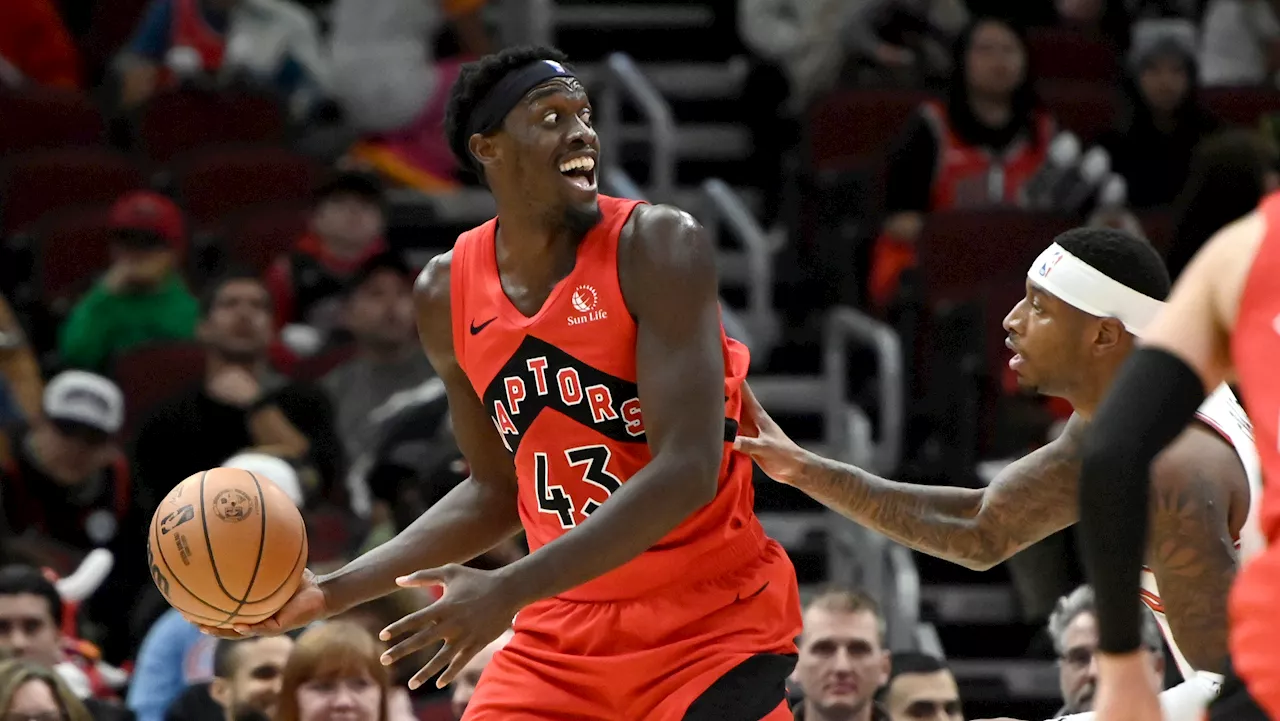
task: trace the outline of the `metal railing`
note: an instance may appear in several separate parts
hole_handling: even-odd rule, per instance
[[[508,47],[527,44],[542,45],[551,45],[554,32],[554,0],[506,0],[501,6],[500,31],[504,45]]]
[[[824,331],[824,373],[827,386],[826,431],[827,445],[835,452],[842,449],[848,454],[847,460],[878,474],[890,474],[896,471],[901,459],[902,437],[905,420],[905,382],[902,344],[897,334],[890,326],[852,308],[841,306],[834,309],[828,314]],[[861,409],[847,400],[848,388],[847,360],[849,347],[854,340],[871,348],[876,353],[880,441],[872,441],[869,420]]]
[[[604,163],[620,163],[622,102],[625,95],[635,106],[647,123],[649,144],[649,194],[656,202],[670,202],[674,191],[676,129],[673,113],[668,103],[639,69],[632,58],[624,53],[612,53],[605,61],[605,72],[597,103],[598,114],[597,125],[605,151]]]
[[[737,237],[743,248],[742,252],[720,250],[722,277],[744,281],[747,291],[746,319],[753,333],[766,348],[773,348],[780,335],[780,325],[774,303],[774,260],[783,243],[770,239],[746,205],[735,191],[720,178],[705,180],[701,188],[707,201],[703,221],[718,247],[722,227],[727,228]]]

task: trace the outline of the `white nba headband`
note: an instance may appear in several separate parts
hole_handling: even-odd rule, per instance
[[[1104,274],[1054,243],[1041,253],[1029,269],[1027,276],[1031,281],[1062,301],[1090,315],[1098,317],[1112,317],[1121,321],[1128,332],[1140,337],[1147,326],[1161,310],[1163,303],[1130,288]]]

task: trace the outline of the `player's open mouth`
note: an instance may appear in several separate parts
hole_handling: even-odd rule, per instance
[[[1014,355],[1010,359],[1008,363],[1009,368],[1016,371],[1018,367],[1022,365],[1023,361],[1023,358],[1013,343],[1011,339],[1006,338],[1005,345],[1009,350],[1013,351]]]
[[[559,166],[560,173],[576,187],[584,191],[596,191],[596,160],[590,156],[579,156],[562,162]]]

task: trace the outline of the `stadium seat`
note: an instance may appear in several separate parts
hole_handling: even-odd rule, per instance
[[[1206,106],[1226,122],[1236,125],[1248,127],[1257,127],[1261,119],[1267,115],[1280,112],[1280,92],[1273,88],[1257,87],[1220,87],[1201,90],[1201,97]]]
[[[289,250],[308,227],[310,215],[309,207],[301,204],[291,203],[280,205],[271,205],[253,208],[237,213],[219,224],[219,230],[215,233],[228,260],[235,264],[261,272],[266,270],[277,257]]]
[[[310,198],[319,170],[311,160],[278,147],[245,145],[241,146],[223,146],[196,151],[174,162],[172,169],[175,188],[193,226],[207,228],[234,212],[269,203],[302,203]]]
[[[6,236],[41,218],[48,213],[65,207],[111,203],[126,191],[147,187],[141,171],[123,154],[107,148],[64,148],[19,156],[9,160],[0,171],[0,230]]]
[[[117,356],[114,360],[110,374],[121,389],[127,402],[125,427],[122,434],[130,439],[141,421],[159,404],[185,391],[202,378],[205,371],[206,351],[200,343],[193,341],[178,341],[148,344],[131,349]]]
[[[184,153],[213,145],[235,143],[277,143],[284,139],[285,120],[282,109],[272,97],[246,91],[232,90],[218,92],[189,88],[180,88],[158,94],[145,104],[138,119],[137,142],[142,153],[152,162],[163,164]]]
[[[35,261],[35,279],[38,284],[37,294],[57,316],[65,315],[71,304],[109,264],[111,233],[107,224],[109,206],[73,207],[47,217],[32,226],[26,235]]]
[[[808,116],[809,152],[815,170],[849,170],[857,166],[875,162],[900,133],[903,125],[919,105],[932,95],[924,91],[887,89],[883,90],[845,90],[831,93],[818,102]]]
[[[1032,28],[1028,34],[1028,49],[1030,64],[1035,76],[1041,78],[1085,80],[1112,82],[1118,75],[1117,51],[1107,42],[1084,33],[1065,28]]]
[[[102,144],[105,137],[105,126],[101,114],[88,98],[76,92],[57,88],[37,86],[29,86],[21,89],[0,91],[0,157],[31,151],[70,146],[90,146]]]
[[[292,377],[299,381],[312,382],[318,381],[331,371],[354,357],[358,348],[352,343],[345,343],[300,361],[293,367]]]
[[[1089,142],[1096,140],[1101,134],[1111,128],[1115,120],[1117,96],[1118,91],[1112,84],[1077,80],[1046,80],[1037,84],[1037,91],[1044,103],[1057,119],[1061,128],[1072,131],[1084,141]]]

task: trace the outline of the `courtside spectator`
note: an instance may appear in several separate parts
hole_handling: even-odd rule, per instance
[[[388,713],[389,671],[379,660],[383,648],[372,635],[359,626],[344,621],[329,621],[312,627],[300,636],[284,670],[284,681],[274,721],[322,721],[337,716],[347,721],[391,721]]]
[[[1095,660],[1098,644],[1098,636],[1095,597],[1091,587],[1081,586],[1059,600],[1056,608],[1050,617],[1047,628],[1058,658],[1059,680],[1064,706],[1054,718],[1091,711],[1097,687],[1097,668]],[[1166,660],[1162,637],[1154,616],[1144,608],[1141,634],[1143,646],[1150,661],[1150,681],[1157,693],[1163,689]]]
[[[265,276],[274,306],[275,327],[277,331],[294,324],[311,328],[319,338],[318,347],[326,344],[335,330],[340,328],[342,298],[346,285],[360,267],[372,257],[388,250],[383,235],[385,228],[385,201],[383,184],[375,174],[357,170],[337,171],[316,189],[309,231],[298,240],[293,249],[276,260]]]
[[[290,105],[295,117],[305,117],[327,93],[329,71],[316,19],[303,8],[287,0],[153,0],[137,27],[135,36],[120,57],[119,68],[122,75],[122,102],[127,108],[142,103],[158,89],[168,87],[187,75],[213,77],[223,81],[244,77],[271,88]]]
[[[139,480],[155,503],[186,476],[215,466],[241,451],[252,450],[287,459],[301,466],[304,491],[310,495],[319,489],[319,480],[330,481],[336,477],[342,452],[333,427],[332,408],[323,390],[313,385],[292,382],[271,370],[267,355],[272,336],[269,294],[260,279],[249,273],[234,273],[216,280],[206,289],[197,336],[207,349],[205,376],[197,387],[161,404],[141,425],[133,452]]]
[[[114,355],[146,342],[191,339],[199,316],[199,303],[188,289],[180,271],[186,248],[185,223],[180,209],[169,199],[151,191],[135,191],[120,198],[111,209],[109,221],[113,230],[111,248],[112,263],[100,280],[74,306],[61,330],[59,348],[63,362],[69,366],[91,370],[105,370]]]
[[[823,593],[812,600],[803,613],[804,630],[799,644],[799,656],[794,676],[805,697],[795,711],[796,721],[871,721],[883,718],[883,713],[875,704],[876,691],[887,681],[890,669],[890,655],[885,646],[886,623],[875,600],[860,591],[832,590]]]
[[[941,660],[931,655],[915,652],[893,652],[892,657],[892,666],[889,680],[884,689],[882,696],[889,721],[964,721],[958,687],[953,674]]]
[[[216,644],[213,657],[213,678],[209,683],[193,685],[181,694],[165,715],[166,721],[243,721],[256,718],[271,720],[275,717],[280,699],[284,668],[294,647],[294,634],[236,639],[220,639]]]
[[[52,0],[4,0],[0,5],[0,86],[20,86],[28,83],[79,90],[81,83],[79,53]]]
[[[0,711],[6,719],[57,719],[61,721],[102,721],[103,717],[94,715],[75,695],[58,673],[45,665],[25,660],[9,659],[0,664]]]

